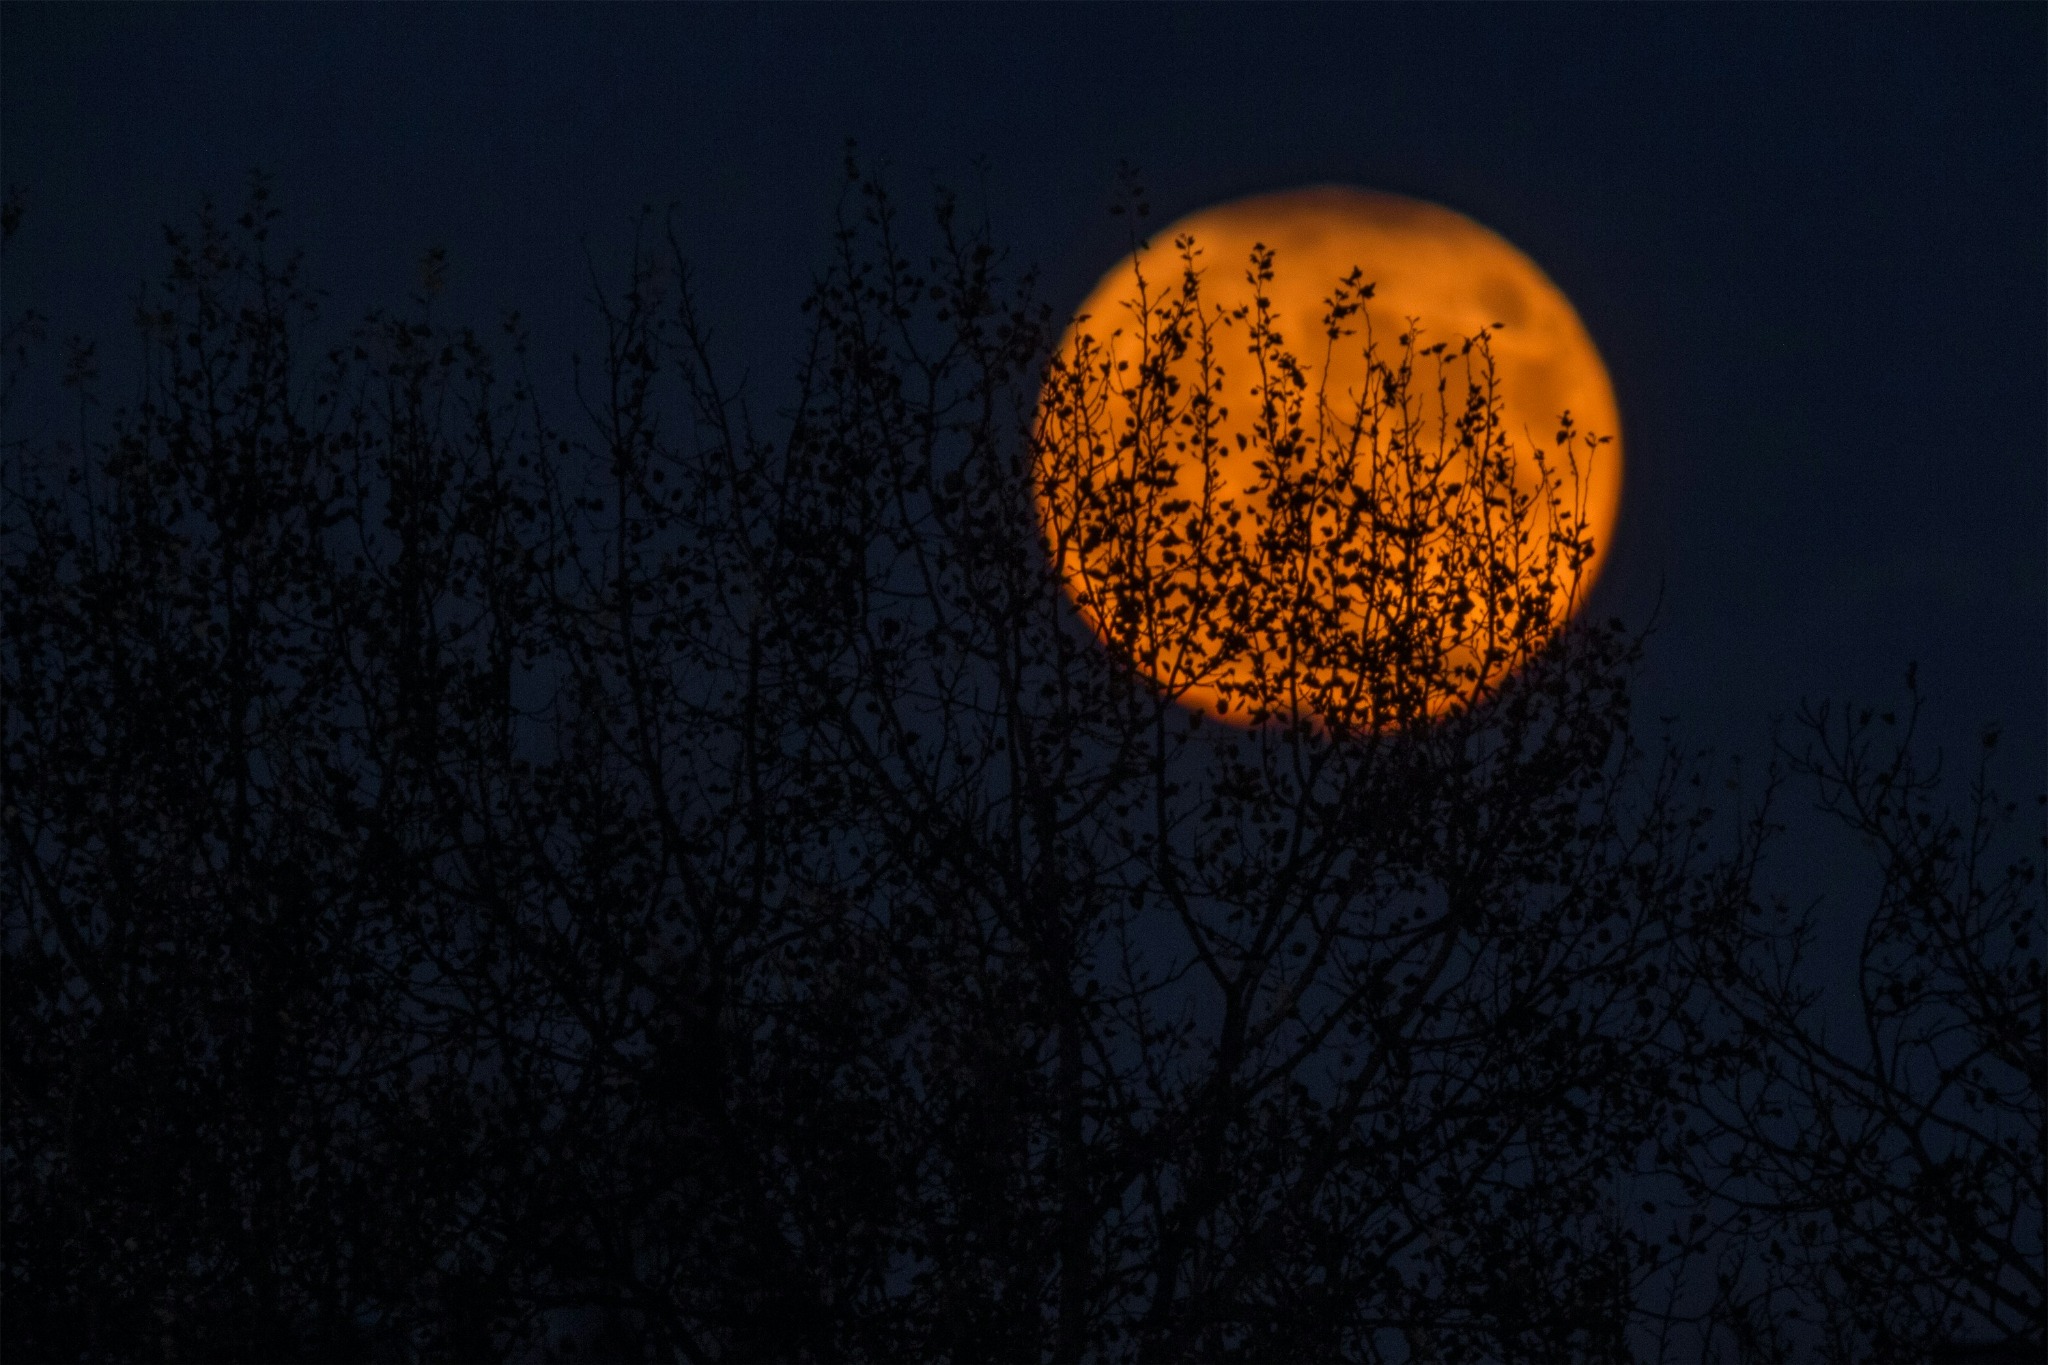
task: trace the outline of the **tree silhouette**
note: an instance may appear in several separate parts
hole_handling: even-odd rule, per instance
[[[939,1206],[918,1211],[935,1315],[972,1333],[924,1346],[967,1356],[1096,1348],[1173,1356],[1363,1354],[1427,1321],[1438,1352],[1611,1349],[1626,1295],[1626,1233],[1599,1224],[1608,1175],[1659,1122],[1659,1038],[1690,989],[1672,967],[1673,936],[1709,902],[1669,789],[1633,790],[1623,691],[1628,645],[1613,631],[1585,630],[1544,653],[1523,613],[1524,666],[1505,695],[1429,726],[1429,701],[1457,683],[1455,641],[1413,630],[1385,697],[1339,693],[1321,634],[1250,708],[1309,689],[1314,715],[1246,734],[1201,725],[1078,630],[1040,540],[1020,474],[1037,473],[1113,585],[1138,584],[1174,522],[1130,506],[1167,485],[1171,368],[1140,369],[1161,400],[1116,478],[1065,477],[1069,464],[1110,443],[1079,427],[1087,395],[1058,411],[1050,450],[1030,384],[1046,319],[993,302],[987,247],[949,237],[929,274],[899,259],[886,202],[869,201],[876,261],[846,232],[840,266],[815,299],[824,344],[786,478],[801,545],[844,547],[815,582],[787,573],[779,626],[811,700],[799,747],[852,795],[840,834],[890,881],[856,886],[883,961],[903,963],[921,1005],[910,1052],[917,1078],[1000,1065],[996,1116],[978,1086],[918,1157],[958,1171]],[[1212,599],[1153,601],[1125,618],[1131,658],[1203,618],[1244,640],[1285,631],[1276,602],[1299,590],[1302,553],[1276,536],[1217,548]],[[998,1190],[1010,1265],[992,1275],[949,1188],[970,1173]],[[1479,554],[1477,527],[1440,502],[1415,511],[1415,529]],[[1330,479],[1336,442],[1280,470],[1274,502]],[[1164,348],[1199,306],[1199,277],[1187,273]],[[935,336],[910,325],[927,297],[948,316]],[[1364,730],[1353,719],[1367,705],[1398,725]],[[906,1102],[928,1111],[933,1099],[913,1078]],[[1252,338],[1284,370],[1269,330]]]
[[[1731,1352],[1849,1284],[1902,1305],[1871,1340],[1912,1350],[1953,1329],[1951,1303],[2021,1334],[2040,1319],[2039,1045],[2000,1021],[2039,1017],[2038,899],[2020,872],[1954,923],[2018,928],[1991,988],[1974,952],[1878,934],[1874,969],[1977,1004],[1972,1026],[2034,1070],[1964,1077],[1995,1141],[1938,1153],[1948,1240],[1895,1231],[1885,1204],[1925,1190],[1745,1116],[1756,1084],[1825,1100],[1841,1076],[1792,1028],[1754,884],[1769,822],[1717,820],[1693,764],[1636,734],[1627,690],[1642,642],[1612,622],[1555,628],[1588,557],[1563,484],[1517,485],[1481,338],[1388,350],[1360,409],[1318,393],[1267,318],[1205,310],[1195,244],[1181,244],[1176,285],[1136,313],[1132,372],[1102,347],[1056,355],[1054,318],[943,194],[917,264],[887,195],[854,167],[792,405],[764,430],[717,366],[677,242],[644,218],[620,291],[592,279],[605,350],[574,375],[579,438],[551,416],[516,317],[500,342],[430,322],[431,294],[324,349],[300,265],[276,258],[264,184],[238,222],[170,236],[170,273],[137,311],[150,348],[139,399],[90,440],[10,444],[6,519],[5,1339],[22,1357],[798,1359],[1621,1359],[1686,1350],[1680,1317]],[[1174,497],[1183,473],[1217,457],[1203,377],[1238,362],[1264,366],[1262,513]],[[1661,1277],[1801,1226],[1795,1184],[1830,1173],[1827,1254],[1740,1276],[1709,1306],[1654,1311]],[[1622,1205],[1615,1182],[1650,1167],[1749,1213],[1674,1238]],[[1179,706],[1174,687],[1227,659],[1263,661],[1226,694],[1242,726]],[[1936,886],[1959,844],[1899,842],[1901,886]],[[1333,292],[1327,343],[1346,340],[1363,275]],[[1861,811],[1873,770],[1836,764],[1830,789]],[[1113,430],[1102,386],[1129,385],[1142,420]],[[1870,806],[1873,828],[1911,836],[1891,795]],[[1441,426],[1417,419],[1430,391],[1456,399]]]
[[[1836,1360],[2031,1360],[2040,1356],[2043,1309],[2042,1219],[2043,971],[2037,943],[2043,921],[2037,864],[2009,857],[2006,834],[2018,812],[1988,782],[1996,731],[1987,729],[1976,775],[1960,812],[1941,803],[1939,777],[1915,756],[1912,741],[1923,706],[1910,672],[1904,713],[1817,706],[1800,714],[1801,746],[1786,751],[1790,775],[1810,782],[1816,806],[1855,833],[1876,856],[1880,874],[1875,908],[1862,926],[1851,1009],[1828,1010],[1826,989],[1806,963],[1818,927],[1814,910],[1757,918],[1721,1000],[1720,1028],[1749,1041],[1747,1065],[1701,1090],[1703,1128],[1712,1138],[1685,1149],[1679,1167],[1693,1196],[1725,1229],[1715,1244],[1717,1293],[1706,1317],[1710,1338],[1757,1356],[1785,1356],[1803,1332]]]

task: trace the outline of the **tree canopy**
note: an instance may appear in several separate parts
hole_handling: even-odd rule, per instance
[[[2039,1355],[2042,1311],[2042,918],[2037,826],[1981,778],[1952,804],[1913,746],[1911,715],[1817,708],[1761,788],[1720,797],[1714,769],[1639,725],[1629,691],[1646,639],[1618,622],[1556,619],[1589,550],[1565,503],[1509,474],[1483,334],[1443,348],[1387,343],[1362,407],[1334,412],[1269,325],[1206,311],[1194,255],[1168,261],[1131,371],[1055,355],[1060,322],[945,195],[919,230],[854,166],[790,407],[760,421],[718,367],[679,242],[645,217],[622,280],[594,293],[605,342],[554,413],[516,318],[496,336],[430,322],[424,298],[332,338],[260,181],[241,217],[168,234],[169,271],[137,308],[148,355],[137,398],[75,440],[8,436],[4,492],[5,1342],[23,1358],[385,1359],[1914,1360],[1971,1343]],[[1767,894],[1778,791],[1802,781],[1870,847],[1881,871],[1848,1039],[1818,998],[1809,923]],[[1208,458],[1200,375],[1246,356],[1269,369],[1261,516],[1177,495]],[[1173,685],[1228,656],[1257,662],[1221,690],[1250,726],[1181,706]],[[1444,427],[1413,422],[1416,394],[1441,382],[1466,400]],[[1364,276],[1332,284],[1333,342]],[[1106,421],[1105,386],[1123,386],[1139,421]]]

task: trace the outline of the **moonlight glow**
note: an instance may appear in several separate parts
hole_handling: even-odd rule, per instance
[[[1263,398],[1277,383],[1251,353],[1249,318],[1263,292],[1272,329],[1300,366],[1311,399],[1300,419],[1307,443],[1328,442],[1376,382],[1365,348],[1370,341],[1382,362],[1418,354],[1410,396],[1415,438],[1454,446],[1468,378],[1482,374],[1481,353],[1462,353],[1464,340],[1489,328],[1495,417],[1514,488],[1528,493],[1540,483],[1539,451],[1547,462],[1550,489],[1593,549],[1568,589],[1549,589],[1549,629],[1562,624],[1597,576],[1618,511],[1622,469],[1616,401],[1600,355],[1568,299],[1530,259],[1501,237],[1460,214],[1427,202],[1345,188],[1321,187],[1244,199],[1195,213],[1170,225],[1109,271],[1081,305],[1060,344],[1063,363],[1101,376],[1095,399],[1040,409],[1041,452],[1061,441],[1097,452],[1076,461],[1072,484],[1119,477],[1115,447],[1155,438],[1176,450],[1166,498],[1199,507],[1229,501],[1256,530],[1273,517],[1259,464],[1272,461],[1276,427],[1256,428]],[[1148,363],[1174,369],[1173,392],[1188,394],[1192,359],[1161,361],[1153,329],[1132,303],[1143,295],[1150,318],[1183,286],[1185,240],[1191,239],[1216,372],[1208,420],[1220,451],[1206,474],[1181,443],[1194,418],[1180,417],[1148,429],[1141,375]],[[1232,685],[1274,665],[1272,646],[1233,647],[1202,639],[1206,624],[1198,610],[1182,620],[1179,643],[1124,630],[1124,647],[1139,670],[1182,703],[1241,722],[1246,712],[1225,699]],[[1118,573],[1088,568],[1086,538],[1050,502],[1042,452],[1039,512],[1070,594],[1090,626],[1108,642],[1118,635],[1110,618],[1136,615],[1136,580],[1192,582],[1177,532],[1166,534]],[[1326,299],[1355,266],[1373,293],[1333,341],[1325,329]],[[1273,277],[1255,290],[1246,263],[1261,245],[1273,252]],[[1569,412],[1577,437],[1569,450],[1560,444],[1560,416]],[[1481,661],[1471,675],[1482,682],[1498,678],[1499,667]],[[1356,480],[1372,482],[1370,442]],[[1458,699],[1432,697],[1428,710],[1437,715]],[[1593,452],[1582,439],[1589,432],[1609,439]],[[1356,630],[1370,632],[1376,617],[1361,613]],[[1466,476],[1452,463],[1445,484]],[[1448,342],[1441,359],[1425,348]]]

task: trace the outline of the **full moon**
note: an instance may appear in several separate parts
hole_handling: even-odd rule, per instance
[[[1437,533],[1461,516],[1465,539],[1521,535],[1513,566],[1537,565],[1530,542],[1564,524],[1573,548],[1565,572],[1520,566],[1520,639],[1548,638],[1582,602],[1603,561],[1620,502],[1622,466],[1617,403],[1601,356],[1569,300],[1532,260],[1496,233],[1451,209],[1391,194],[1330,185],[1256,196],[1200,210],[1153,234],[1100,279],[1065,330],[1037,416],[1037,515],[1070,598],[1093,631],[1174,701],[1239,725],[1329,709],[1328,697],[1347,696],[1357,726],[1385,726],[1398,709],[1368,672],[1393,670],[1390,640],[1415,638],[1378,584],[1429,558],[1444,624],[1437,677],[1464,680],[1411,691],[1405,714],[1443,715],[1514,668],[1515,650],[1484,642],[1459,572],[1485,577],[1478,560],[1425,549],[1427,530],[1330,530],[1307,513],[1295,538],[1300,614],[1319,593],[1344,605],[1324,612],[1344,663],[1284,662],[1295,638],[1277,627],[1224,626],[1232,611],[1257,625],[1275,614],[1227,586],[1213,547],[1225,528],[1264,559],[1242,572],[1271,581],[1278,523],[1307,498],[1276,494],[1313,483],[1318,507],[1416,507],[1422,479],[1467,498],[1478,514],[1438,510]],[[1315,706],[1272,681],[1289,667],[1317,688]],[[1119,536],[1144,544],[1113,551]]]

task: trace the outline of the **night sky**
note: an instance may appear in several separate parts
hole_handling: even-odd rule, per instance
[[[1344,182],[1436,200],[1478,219],[1528,252],[1572,297],[1609,363],[1621,405],[1628,463],[1621,523],[1594,608],[1642,624],[1663,603],[1640,695],[1698,742],[1755,755],[1802,696],[1895,699],[1906,664],[1917,660],[1937,739],[1955,746],[1987,719],[2004,722],[2011,787],[2030,793],[2047,763],[2048,517],[2044,517],[2044,26],[2042,7],[1165,8],[149,7],[9,5],[4,16],[4,174],[27,208],[5,263],[6,308],[42,310],[56,335],[94,335],[116,396],[134,352],[125,303],[162,266],[160,223],[189,221],[204,196],[235,205],[252,166],[275,175],[286,241],[305,246],[338,327],[371,303],[401,304],[428,246],[446,246],[453,268],[437,317],[487,324],[517,306],[556,361],[591,338],[586,261],[617,262],[640,204],[672,204],[721,344],[762,410],[780,399],[803,337],[798,305],[826,252],[849,137],[913,204],[938,180],[959,187],[1019,265],[1036,264],[1054,306],[1070,308],[1117,256],[1121,230],[1107,214],[1121,160],[1140,168],[1159,223],[1222,199],[1314,182]]]
[[[858,201],[847,192],[848,143],[869,169],[881,168],[908,220],[926,223],[935,186],[956,189],[970,218],[984,217],[1015,270],[1036,270],[1040,295],[1060,317],[1068,314],[1128,248],[1124,220],[1112,217],[1121,168],[1134,166],[1149,192],[1153,224],[1249,195],[1329,182],[1407,195],[1444,204],[1508,238],[1550,275],[1574,303],[1603,355],[1618,397],[1626,462],[1619,520],[1589,611],[1635,628],[1654,627],[1635,698],[1653,736],[1660,717],[1686,748],[1710,754],[1701,771],[1740,759],[1740,787],[1753,799],[1774,738],[1804,703],[1828,699],[1868,703],[1881,710],[1902,700],[1910,665],[1927,700],[1923,755],[1938,746],[1949,758],[1949,776],[1969,775],[1978,733],[1987,722],[2002,727],[2005,742],[1995,777],[2006,794],[2027,802],[2048,786],[2048,7],[2038,4],[1909,6],[1296,6],[0,5],[0,176],[10,212],[23,212],[0,260],[0,314],[11,322],[32,309],[48,320],[48,336],[30,370],[6,375],[8,452],[57,450],[78,438],[75,402],[57,387],[68,338],[96,341],[102,435],[141,393],[133,304],[146,283],[166,273],[165,225],[190,227],[207,201],[238,213],[252,172],[261,171],[272,183],[283,216],[271,229],[273,242],[304,250],[311,280],[329,293],[323,341],[339,341],[369,308],[405,313],[421,287],[423,260],[445,249],[446,286],[431,303],[435,325],[474,324],[488,338],[509,309],[522,315],[532,338],[531,364],[555,428],[583,437],[569,385],[571,356],[592,356],[602,344],[593,294],[624,288],[637,223],[667,215],[694,267],[699,310],[726,375],[745,375],[743,392],[757,426],[773,434],[794,392],[810,324],[801,306],[831,259],[835,212],[857,212]],[[142,1021],[130,1035],[61,1029],[21,1008],[10,1014],[10,1054],[55,1059],[45,1065],[52,1097],[65,1085],[102,1099],[110,1113],[140,1115],[136,1123],[168,1114],[172,1130],[183,1133],[254,1132],[274,1147],[260,1086],[209,1109],[190,1097],[242,1073],[197,1066],[163,1071],[160,1101],[150,1051],[153,1030],[171,1038],[169,1019],[139,986],[116,1023]],[[1830,913],[1819,916],[1819,947],[1806,961],[1836,985],[1857,970],[1857,942],[1870,924],[1884,851],[1855,850],[1850,835],[1814,815],[1807,791],[1792,793],[1783,812],[1790,833],[1759,879],[1758,898],[1781,895],[1799,905],[1824,894]],[[690,993],[693,986],[660,995],[648,1014],[680,1041],[648,1045],[660,1062],[619,1061],[593,1043],[587,1078],[649,1077],[647,1114],[696,1122],[689,1104],[716,1111],[724,1132],[724,1062],[698,1064],[716,1051],[725,1022]],[[127,1274],[120,1256],[76,1240],[69,1231],[74,1209],[98,1208],[99,1169],[132,1175],[157,1159],[143,1128],[107,1126],[110,1155],[50,1178],[49,1263],[93,1269],[104,1262]],[[37,791],[125,792],[126,768],[84,771],[66,750],[14,746],[43,766]],[[36,940],[39,957],[21,946],[31,942],[14,932],[32,907],[25,889],[9,907],[10,976],[47,961],[47,998],[71,1009],[72,965]],[[261,953],[233,957],[232,968],[194,968],[161,998],[205,1002],[246,980],[269,982]],[[1079,1243],[1059,1242],[1062,1345],[1079,1312],[1089,1228],[1061,1214],[1060,1236],[1079,1226]],[[1698,1076],[1684,1074],[1694,1059],[1667,1066],[1653,1050],[1637,1049],[1629,1071],[1605,1067],[1594,1079],[1640,1091]],[[114,715],[112,689],[83,708],[108,734],[143,732],[177,707],[145,705]],[[779,893],[792,922],[813,927],[858,918],[853,908],[809,899],[793,880]],[[590,903],[606,912],[561,917],[611,962],[612,893],[601,885]],[[580,1163],[591,1159],[564,1138],[533,1207],[578,1188]],[[300,921],[277,915],[271,928],[249,930],[235,917],[222,942],[299,944]],[[2027,805],[1996,850],[2038,857],[2042,807]],[[37,1110],[40,1096],[13,1103],[14,1127],[27,1131],[28,1118],[62,1114],[64,1152],[72,1152],[71,1092]],[[388,1009],[363,1025],[363,1037],[423,1036],[439,1025]],[[915,1055],[934,1059],[935,1092],[953,1084],[972,1100],[988,1086],[962,1063],[956,1076],[943,1049]],[[113,1058],[149,1085],[128,1086],[109,1061],[89,1086],[66,1049],[75,1032],[92,1043],[75,1055]],[[93,1338],[103,1296],[86,1282],[60,1327]],[[908,996],[924,1009],[977,1020],[974,990]],[[818,1187],[882,1188],[867,1167],[818,1165]],[[251,1014],[245,1052],[267,1056],[274,1020],[291,1022],[284,1010]],[[415,1087],[392,1102],[400,1133],[440,1131],[410,1109],[428,1092]],[[1823,992],[1825,1022],[1862,1025],[1854,991]],[[1000,984],[995,954],[971,958],[964,977],[909,978],[920,989],[987,976]],[[138,1263],[168,1265],[166,1285],[189,1259],[169,1240],[163,1253],[122,1244]],[[1070,1018],[1093,1018],[1094,1003],[1060,1015],[1062,1085],[1083,1074],[1065,1049]],[[1991,1187],[1968,1188],[1964,1167],[1945,1162],[1943,1179],[1963,1180],[1953,1216],[1977,1218],[1970,1201]],[[364,1290],[348,1330],[368,1341],[382,1300]],[[419,1322],[443,1311],[431,1304],[458,1304],[468,1269],[433,1282],[454,1286],[443,1299],[420,1298]],[[205,899],[166,881],[133,899],[144,906]],[[733,1281],[774,1285],[780,1262],[734,1263]],[[306,961],[307,989],[325,994],[325,958],[291,949],[293,973]],[[407,1216],[366,1195],[364,1226],[399,1228]],[[2016,1245],[2038,1236],[2038,1183],[2032,1210],[2016,1195]],[[552,899],[506,911],[507,922],[554,925]],[[68,825],[15,842],[39,857],[72,836]],[[109,1194],[105,1227],[155,1226]],[[1081,978],[1061,959],[1046,998],[1065,1003]],[[355,787],[335,778],[348,841],[357,839]],[[994,902],[1023,921],[1039,913],[1031,896],[1006,893]],[[668,1148],[657,1149],[655,1186],[664,1190],[697,1179],[668,1171]],[[1671,923],[1708,923],[1708,912],[1649,901]],[[397,1189],[411,1167],[389,1162],[364,1190]],[[693,757],[716,752],[694,720],[678,729]],[[777,1110],[772,1086],[761,1131],[788,1138],[773,1117],[812,1111],[802,1105]],[[927,831],[944,820],[906,818],[906,847],[926,849]],[[1066,1114],[1081,1132],[1079,1084],[1062,1112],[1060,1162],[1068,1162]],[[658,979],[689,983],[687,953],[659,960],[658,970],[672,974]],[[2039,1241],[2027,1245],[2025,1271],[2039,1308]],[[353,900],[305,921],[356,924]],[[342,886],[382,854],[341,857]],[[990,1106],[984,1125],[1004,1138],[1023,1131]],[[1760,1039],[1784,1021],[1775,1013],[1768,1027],[1745,1015],[1742,1040]],[[1003,1031],[1016,992],[988,991]],[[1065,1166],[1070,1193],[1095,1157],[1084,1152]],[[199,1141],[178,1158],[198,1172],[213,1158]],[[1734,909],[1710,928],[1727,942],[1745,917]],[[61,919],[59,897],[40,889],[35,914]],[[1554,838],[1559,847],[1596,840],[1576,823]],[[1162,1272],[1159,1304],[1180,1312],[1171,1273]],[[1155,913],[1162,896],[1139,887],[1129,899],[1134,923],[1148,893]],[[1234,1093],[1224,1083],[1203,1091],[1226,1114]],[[17,1090],[45,1074],[19,1065],[7,1076]],[[938,854],[930,854],[931,885],[952,889]],[[1386,802],[1389,809],[1429,808],[1413,799],[1415,787]],[[1509,1037],[1518,1015],[1487,1016],[1501,1038]],[[1197,1208],[1202,1181],[1189,1183],[1174,1199]],[[808,817],[798,814],[783,850],[797,849]],[[754,792],[744,822],[771,824]],[[281,854],[277,881],[295,887],[296,867]],[[646,926],[678,914],[672,901],[643,916]],[[844,579],[835,561],[815,556],[805,562],[826,565],[829,586]],[[337,1018],[356,1008],[356,992],[334,996]],[[577,961],[558,997],[578,1001]],[[161,943],[167,961],[185,962],[183,941]],[[722,1252],[681,1266],[725,1270]],[[68,586],[36,607],[53,620]],[[546,1233],[573,1246],[570,1216]],[[380,831],[384,789],[362,828]],[[1479,808],[1449,785],[1458,817]],[[2021,1024],[2038,1019],[2039,975]],[[1447,945],[1466,931],[1448,909],[1436,923],[1453,925]],[[476,1167],[480,1189],[500,1180],[496,1167]],[[398,848],[365,836],[344,850]],[[1417,1018],[1435,1018],[1419,993],[1408,1000]],[[592,999],[611,987],[599,971],[590,973]],[[1670,833],[1690,858],[1694,829]],[[782,1299],[762,1299],[758,1316],[768,1323]],[[1616,1177],[1615,1209],[1636,1203]],[[83,923],[97,913],[90,896],[79,892]],[[202,1018],[200,1005],[179,1004],[180,1020]],[[440,787],[425,803],[430,810],[449,804]],[[2032,1073],[2032,1110],[2039,1117],[2038,1070]],[[395,886],[407,857],[391,853]],[[846,829],[867,838],[867,826],[849,817]],[[1070,997],[1094,1002],[1096,982]],[[2038,1360],[2036,1339],[2013,1341]],[[1959,805],[1967,795],[1960,780],[1948,794]],[[570,803],[545,796],[549,816]],[[593,1146],[599,1168],[616,1153]],[[818,1125],[838,1142],[837,1118]],[[9,1151],[30,1151],[9,1129]],[[90,813],[84,796],[62,809]],[[493,1075],[473,1088],[482,1095],[498,1083]],[[1280,938],[1260,950],[1277,962]],[[1722,1040],[1699,1043],[1698,1056],[1719,1048]],[[394,987],[390,1000],[424,999]],[[912,815],[928,818],[950,795]],[[1815,1186],[1796,1180],[1797,1203]],[[1180,856],[1162,835],[1163,859]],[[1174,1257],[1187,1249],[1161,1236]],[[535,1241],[552,1258],[557,1241]],[[449,1167],[469,1182],[471,1166]],[[125,619],[118,601],[106,620]],[[2039,1057],[2038,1031],[2026,1056]],[[11,985],[15,1002],[33,995]],[[448,942],[475,945],[450,930]],[[612,1132],[591,1119],[590,1134]],[[289,1037],[314,1037],[311,1024]],[[391,732],[405,738],[405,715]],[[448,980],[461,985],[460,971],[449,968]],[[848,967],[846,981],[868,981]],[[195,1239],[214,1223],[195,1223]],[[517,1244],[505,1264],[526,1254]]]

